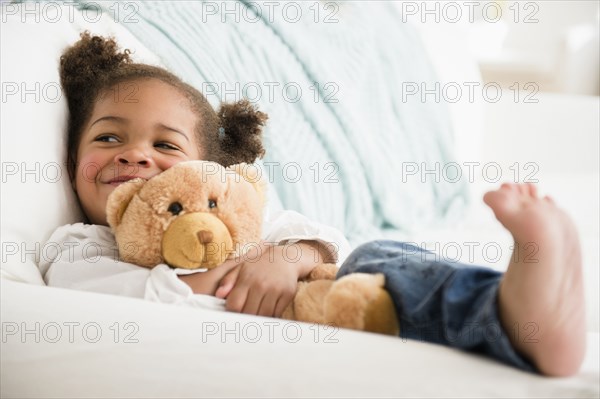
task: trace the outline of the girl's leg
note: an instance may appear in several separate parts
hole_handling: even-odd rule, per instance
[[[491,269],[444,261],[440,256],[410,244],[386,240],[369,242],[355,249],[342,266],[338,274],[338,278],[349,273],[383,273],[386,278],[386,287],[395,304],[400,324],[400,337],[437,343],[486,354],[523,370],[536,371],[532,363],[517,353],[513,348],[508,335],[513,331],[505,331],[501,325],[498,312],[498,290],[503,274]]]

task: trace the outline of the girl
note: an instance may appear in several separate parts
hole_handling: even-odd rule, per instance
[[[67,50],[61,58],[60,69],[61,82],[68,101],[69,111],[67,150],[69,177],[88,222],[60,227],[49,239],[51,243],[59,243],[64,253],[41,263],[41,270],[48,285],[125,295],[166,302],[181,302],[267,316],[279,316],[294,296],[298,279],[307,275],[317,263],[337,261],[337,254],[331,250],[336,247],[348,253],[349,244],[341,233],[332,228],[311,222],[295,212],[271,211],[264,222],[265,241],[280,245],[262,245],[259,254],[251,253],[246,257],[252,263],[230,261],[208,272],[181,275],[164,264],[151,270],[118,261],[114,238],[107,224],[105,209],[108,196],[116,186],[137,177],[148,179],[179,162],[200,159],[215,161],[226,166],[241,162],[253,162],[265,153],[261,141],[261,129],[268,116],[256,110],[246,101],[223,105],[217,114],[202,94],[164,69],[132,62],[127,51],[119,52],[115,41],[93,36],[86,32],[76,44]],[[299,246],[300,260],[292,262],[286,260],[283,245],[290,242]],[[218,284],[227,273],[228,278],[217,293]],[[220,299],[203,296],[193,294],[219,295]]]
[[[242,161],[251,162],[264,151],[260,142],[260,132],[267,116],[255,110],[246,102],[223,106],[216,115],[201,94],[163,69],[132,63],[127,52],[118,53],[115,42],[83,34],[81,41],[67,51],[61,60],[61,78],[68,99],[70,112],[68,150],[71,181],[91,225],[78,224],[59,228],[49,240],[62,243],[66,253],[41,264],[46,282],[53,285],[140,297],[158,301],[199,303],[202,294],[215,295],[213,305],[235,311],[270,316],[279,316],[295,292],[296,282],[319,262],[336,260],[336,253],[326,251],[325,242],[336,243],[342,253],[349,245],[338,231],[308,221],[300,215],[288,212],[266,223],[267,240],[281,244],[289,240],[298,241],[302,249],[302,260],[296,264],[286,263],[280,245],[264,247],[259,262],[235,264],[230,261],[210,272],[179,276],[164,264],[150,270],[116,261],[114,238],[106,226],[104,210],[107,196],[115,186],[134,177],[150,178],[178,162],[189,159],[209,159],[228,165]],[[505,274],[481,267],[443,262],[417,247],[400,242],[378,241],[365,244],[354,250],[339,269],[338,277],[352,272],[383,273],[400,322],[402,337],[420,339],[480,352],[522,369],[558,376],[570,375],[578,370],[585,352],[585,316],[580,249],[575,226],[549,197],[539,198],[533,185],[504,184],[500,189],[487,193],[484,200],[515,239],[515,254]],[[84,251],[72,251],[73,246],[91,243],[111,251],[93,259]],[[519,256],[519,251],[533,245],[537,250],[534,261]],[[129,85],[131,95],[124,96]]]

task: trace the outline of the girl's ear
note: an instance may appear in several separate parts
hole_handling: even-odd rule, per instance
[[[112,229],[116,229],[120,224],[124,213],[135,194],[138,193],[146,182],[144,179],[134,179],[118,186],[109,196],[106,208],[107,222]]]

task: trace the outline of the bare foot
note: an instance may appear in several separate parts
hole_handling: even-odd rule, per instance
[[[485,194],[484,201],[494,212],[496,217],[511,233],[515,242],[513,257],[499,287],[499,311],[501,322],[517,351],[534,363],[541,373],[552,376],[568,376],[577,372],[583,360],[586,345],[585,304],[583,288],[580,246],[576,229],[569,217],[555,205],[550,197],[538,198],[535,186],[530,184],[503,184],[500,189]]]

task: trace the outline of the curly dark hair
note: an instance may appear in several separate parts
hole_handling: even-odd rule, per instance
[[[86,30],[80,36],[80,40],[66,50],[60,58],[60,77],[63,90],[67,99],[69,111],[67,149],[67,168],[72,181],[75,177],[78,148],[83,128],[89,122],[95,103],[102,94],[121,83],[142,79],[158,79],[176,88],[189,100],[192,110],[198,115],[198,122],[195,130],[201,154],[205,160],[214,161],[226,166],[242,162],[251,163],[264,156],[265,151],[262,144],[262,129],[269,116],[257,110],[248,100],[222,104],[216,113],[202,93],[170,72],[162,68],[145,64],[134,63],[131,59],[129,50],[119,51],[116,41],[112,38],[93,36]]]

